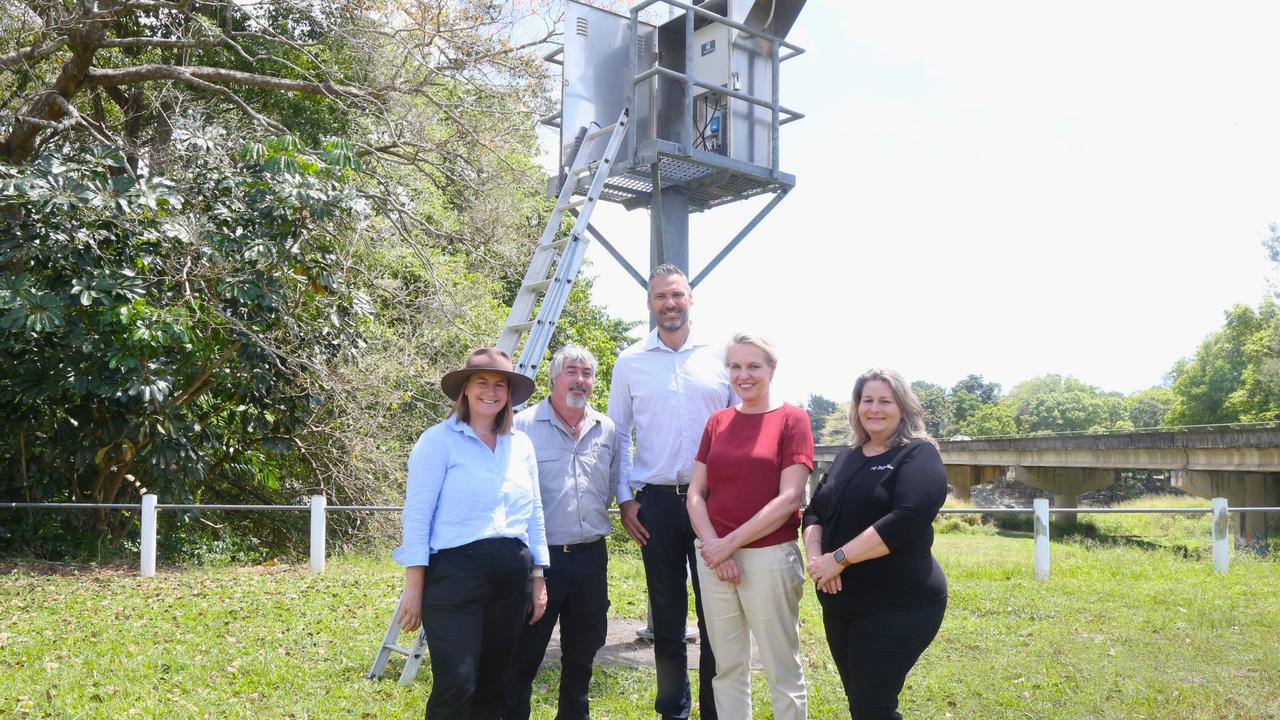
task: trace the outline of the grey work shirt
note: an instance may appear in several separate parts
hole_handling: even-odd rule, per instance
[[[609,534],[612,525],[607,511],[616,494],[620,468],[621,454],[614,424],[607,416],[588,407],[579,438],[576,443],[552,407],[548,398],[517,414],[514,421],[515,428],[527,434],[532,441],[537,460],[539,480],[548,541],[549,545],[565,545],[592,542]]]

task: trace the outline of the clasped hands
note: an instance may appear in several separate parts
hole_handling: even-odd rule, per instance
[[[834,594],[839,592],[842,587],[840,574],[844,568],[835,559],[832,553],[812,555],[807,565],[807,572],[816,584],[819,591]]]
[[[741,580],[740,570],[732,556],[734,549],[729,542],[721,538],[718,538],[701,542],[698,550],[705,564],[715,570],[718,580],[740,584]]]

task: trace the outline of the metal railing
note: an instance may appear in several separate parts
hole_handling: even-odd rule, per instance
[[[402,506],[328,505],[325,496],[311,496],[308,504],[300,505],[160,504],[155,494],[145,494],[140,504],[67,502],[63,503],[0,502],[0,509],[74,510],[79,509],[108,509],[140,512],[140,576],[151,577],[156,574],[156,539],[158,510],[272,511],[310,512],[309,560],[311,573],[321,573],[325,569],[327,512],[402,512]],[[1226,498],[1215,497],[1208,508],[1101,508],[1079,507],[1050,508],[1048,498],[1034,498],[1032,508],[941,508],[938,514],[1033,514],[1034,542],[1033,570],[1037,581],[1049,578],[1050,514],[1070,515],[1093,514],[1212,514],[1212,566],[1220,575],[1228,572],[1230,564],[1229,513],[1256,512],[1280,512],[1280,507],[1229,507]],[[609,512],[617,515],[616,507]]]

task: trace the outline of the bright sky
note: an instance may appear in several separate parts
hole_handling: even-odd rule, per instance
[[[897,368],[909,379],[951,385],[970,372],[1005,386],[1046,373],[1069,374],[1108,390],[1131,392],[1157,385],[1179,357],[1189,356],[1236,302],[1256,305],[1266,293],[1267,263],[1260,248],[1270,222],[1280,222],[1280,108],[1274,43],[1280,30],[1280,3],[1265,1],[1218,3],[1083,0],[1068,4],[987,1],[891,2],[809,0],[789,38],[808,52],[783,64],[782,102],[808,116],[782,128],[782,169],[797,176],[797,189],[695,290],[694,325],[719,338],[747,330],[772,339],[781,351],[775,394],[798,404],[813,392],[844,401],[857,375],[873,365]],[[767,197],[694,215],[689,226],[693,275],[767,202]],[[590,249],[596,299],[617,316],[647,322],[644,293],[600,247]],[[592,222],[643,271],[648,268],[648,214],[601,203]]]

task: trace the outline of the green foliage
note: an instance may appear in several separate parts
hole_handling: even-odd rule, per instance
[[[548,377],[551,355],[566,344],[576,344],[592,352],[598,364],[591,402],[592,407],[603,412],[607,406],[612,370],[618,354],[636,341],[631,332],[641,323],[612,318],[601,308],[592,304],[590,295],[595,279],[584,274],[575,281],[548,348],[547,356],[539,369],[536,393],[529,404],[536,403],[551,392]]]
[[[1108,393],[1073,377],[1050,374],[1026,381],[1015,386],[1004,401],[1012,406],[1018,433],[1065,432],[1126,428],[1131,426],[1124,397],[1118,393]]]
[[[104,147],[75,155],[51,153],[26,166],[0,168],[0,407],[0,495],[32,500],[113,502],[136,499],[143,490],[160,491],[168,501],[204,499],[214,488],[261,499],[294,499],[300,489],[289,485],[294,439],[323,400],[324,389],[313,382],[316,368],[352,357],[362,344],[356,327],[366,302],[342,277],[344,247],[335,232],[358,222],[366,210],[362,196],[348,185],[345,171],[283,137],[254,148],[237,161],[216,151],[229,143],[217,129],[179,130],[173,151],[182,172],[166,176],[128,173],[122,152]],[[105,514],[94,513],[90,523],[97,533],[107,529]]]
[[[827,417],[838,409],[838,405],[835,401],[828,399],[821,395],[811,394],[805,406],[810,419],[812,435],[816,441],[822,434]]]
[[[991,383],[985,382],[982,376],[977,374],[969,374],[951,388],[949,399],[951,407],[951,413],[956,424],[962,423],[984,406],[994,404],[1000,399],[1001,385],[997,383]]]
[[[1172,425],[1191,425],[1280,420],[1280,332],[1276,329],[1280,319],[1280,308],[1274,300],[1267,299],[1256,309],[1240,304],[1227,312],[1225,326],[1209,335],[1201,344],[1193,358],[1178,360],[1170,374],[1174,402],[1166,421]]]
[[[924,412],[926,427],[931,436],[944,439],[955,434],[956,421],[954,415],[957,410],[957,405],[953,402],[953,398],[949,397],[945,388],[925,381],[916,381],[911,383],[911,389],[920,402]]]
[[[1138,392],[1125,398],[1129,419],[1134,428],[1157,428],[1164,424],[1166,418],[1173,406],[1176,396],[1170,388],[1164,387],[1157,387]]]
[[[836,409],[827,415],[823,422],[823,428],[820,436],[815,439],[817,444],[824,445],[849,445],[852,441],[852,430],[849,403],[841,403]]]
[[[986,405],[981,407],[964,421],[959,424],[958,430],[960,435],[973,437],[1011,435],[1017,434],[1018,430],[1013,408],[1010,403],[1001,403],[994,405]]]

